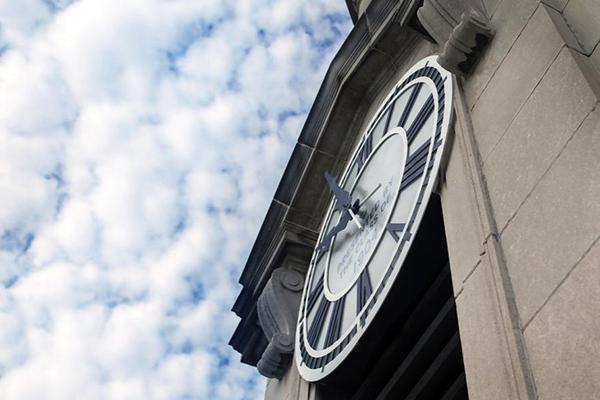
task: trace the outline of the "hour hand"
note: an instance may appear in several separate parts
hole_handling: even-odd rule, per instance
[[[332,228],[325,236],[321,241],[317,249],[320,252],[324,253],[328,251],[334,236],[345,229],[347,225],[351,218],[350,213],[343,213],[337,225]]]
[[[336,199],[337,204],[335,208],[341,211],[345,208],[349,207],[351,204],[351,197],[349,193],[341,188],[336,182],[334,177],[326,171],[325,174],[325,178],[328,184],[331,191]]]

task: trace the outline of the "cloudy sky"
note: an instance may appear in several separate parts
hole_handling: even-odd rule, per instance
[[[0,399],[261,399],[265,382],[226,345],[238,320],[229,310],[240,288],[236,282],[297,136],[331,58],[351,27],[344,0],[0,0],[0,281]]]

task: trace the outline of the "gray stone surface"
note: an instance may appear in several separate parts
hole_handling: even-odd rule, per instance
[[[497,301],[496,290],[487,257],[483,257],[482,261],[468,278],[464,285],[464,289],[457,299],[457,311],[468,390],[470,400],[506,400],[519,398],[512,384],[510,368],[511,364],[506,347],[506,343],[503,332],[499,305]]]
[[[565,44],[569,47],[576,50],[581,53],[585,52],[569,26],[562,13],[553,8],[549,6],[545,5],[546,10],[551,19],[562,38]]]
[[[291,367],[281,380],[275,379],[268,379],[265,394],[265,400],[310,400],[309,393],[309,383],[303,380],[300,376],[294,361]]]
[[[491,18],[494,14],[502,0],[483,0],[483,4],[486,12],[489,18],[490,17]]]
[[[457,136],[453,141],[447,166],[445,176],[445,181],[442,186],[441,197],[450,262],[453,285],[455,295],[459,292],[468,273],[472,271],[478,261],[483,250],[483,235],[477,220],[477,212],[467,171],[464,161],[464,155]]]
[[[302,291],[304,284],[304,274],[290,267],[279,267],[273,271],[271,276],[258,299],[257,306],[258,320],[265,336],[269,342],[257,365],[258,371],[264,376],[270,378],[281,378],[291,363],[294,351],[295,332]]]
[[[600,397],[600,321],[598,317],[600,308],[600,243],[596,242],[595,246],[585,256],[527,328],[525,334],[540,399],[550,400],[581,399],[596,399]]]
[[[590,58],[598,68],[600,71],[600,46],[597,46],[595,50],[590,57]]]
[[[492,16],[491,24],[495,31],[495,36],[483,53],[474,71],[465,82],[465,91],[467,103],[470,109],[474,105],[506,55],[534,12],[538,4],[538,0],[503,0],[498,2],[498,4]]]
[[[484,164],[484,170],[498,227],[501,232],[520,205],[550,165],[581,122],[594,106],[596,102],[596,98],[568,48],[563,48],[562,52],[520,112],[507,132]]]
[[[596,49],[589,58],[591,63],[594,67],[597,79],[600,79],[600,46],[597,46]]]
[[[461,15],[466,11],[465,2],[458,0],[424,0],[422,5],[417,12],[418,19],[429,34],[438,44],[443,45],[448,39],[452,33],[454,28],[458,25],[461,19]]]
[[[596,46],[596,49],[588,59],[589,61],[589,65],[591,66],[592,70],[590,74],[594,80],[595,79],[597,83],[597,87],[600,87],[600,46]],[[600,97],[600,93],[596,92],[596,97]]]
[[[466,156],[465,163],[468,169],[474,195],[479,225],[486,238],[484,245],[485,252],[482,256],[483,265],[489,265],[491,285],[495,290],[483,291],[483,296],[489,296],[485,300],[496,306],[488,308],[488,312],[494,313],[490,320],[499,321],[494,325],[500,330],[495,332],[495,346],[501,349],[506,359],[510,359],[510,365],[505,364],[510,376],[508,381],[496,381],[489,384],[502,385],[502,389],[495,388],[495,392],[502,392],[519,393],[522,398],[532,399],[536,398],[532,372],[527,359],[527,353],[521,330],[520,320],[512,286],[506,265],[503,248],[500,243],[486,182],[481,169],[481,165],[468,112],[463,95],[458,91],[459,96],[455,96],[455,113],[457,122],[461,128],[456,132]],[[477,341],[473,344],[466,345],[475,349],[470,352],[477,356],[477,343],[484,346],[478,353],[485,353],[489,350],[484,341]],[[468,303],[463,310],[464,318],[470,318]],[[469,341],[478,338],[472,334],[462,338]],[[477,303],[473,301],[473,307],[480,307]],[[472,279],[467,276],[467,280]]]
[[[586,54],[590,55],[600,40],[600,1],[596,0],[570,0],[564,9],[563,13],[568,24],[582,46]]]
[[[597,63],[598,60],[593,59],[591,56],[586,56],[578,52],[572,51],[572,54],[580,69],[582,73],[586,79],[591,89],[595,94],[597,100],[600,100],[600,70],[599,68],[600,64]]]
[[[472,120],[477,142],[483,161],[487,158],[508,127],[511,122],[536,86],[547,69],[556,57],[564,43],[545,8],[541,5],[536,11],[480,97],[472,111]]]
[[[564,278],[568,272],[600,233],[600,182],[599,178],[600,163],[600,109],[596,109],[584,122],[547,173],[524,204],[501,237],[507,263],[522,321],[526,325]]]
[[[555,9],[561,12],[562,12],[569,1],[570,0],[542,0],[542,3],[546,4]]]

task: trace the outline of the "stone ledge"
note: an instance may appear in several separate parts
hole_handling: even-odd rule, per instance
[[[473,399],[498,400],[504,400],[519,399],[518,390],[513,381],[510,356],[506,349],[503,331],[500,306],[497,302],[496,289],[489,262],[485,256],[483,263],[477,267],[465,284],[463,291],[457,299],[456,303],[463,354],[469,397]]]

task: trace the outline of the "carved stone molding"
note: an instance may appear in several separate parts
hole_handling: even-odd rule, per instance
[[[470,71],[482,49],[493,36],[493,29],[484,9],[479,1],[457,0],[425,0],[422,7],[417,11],[417,15],[422,25],[436,42],[443,48],[438,61],[444,68],[456,74],[464,75]]]
[[[492,36],[493,33],[486,16],[472,9],[462,14],[460,23],[454,29],[450,37],[446,42],[438,60],[441,65],[448,70],[456,74],[464,74],[470,71],[479,53]]]
[[[282,378],[292,360],[296,326],[301,294],[304,284],[304,275],[287,265],[274,270],[257,302],[258,319],[265,336],[269,342],[266,348],[257,364],[258,371],[264,376],[271,378]]]
[[[417,11],[417,15],[420,22],[430,35],[438,44],[443,45],[450,36],[455,26],[457,26],[460,20],[460,16],[466,11],[464,2],[460,0],[425,0],[422,7]]]

